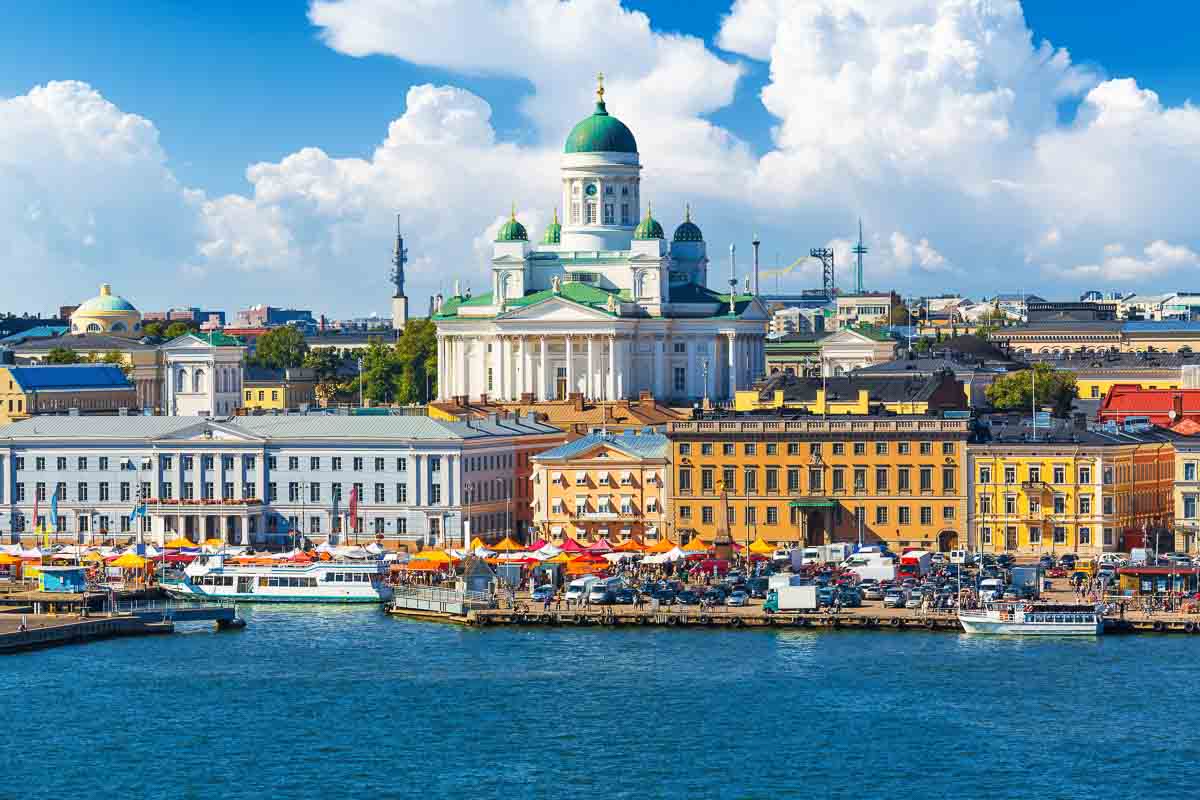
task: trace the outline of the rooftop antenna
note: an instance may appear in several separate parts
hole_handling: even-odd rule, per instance
[[[852,253],[856,255],[857,259],[856,274],[856,293],[861,295],[865,291],[864,287],[863,256],[868,253],[868,248],[864,246],[863,242],[862,227],[862,221],[859,217],[859,231],[858,242],[852,249]]]
[[[730,307],[730,316],[735,316],[735,303],[737,282],[736,273],[736,245],[732,242],[729,249],[730,259],[730,275],[729,279],[730,291],[729,303]]]
[[[759,271],[759,250],[761,242],[756,232],[752,240],[753,254],[753,273],[754,277],[753,284],[753,293],[756,298],[760,294]]]

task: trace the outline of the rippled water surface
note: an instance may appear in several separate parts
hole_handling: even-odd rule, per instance
[[[246,608],[247,630],[220,634],[201,628],[174,636],[110,641],[6,657],[0,660],[0,695],[8,757],[0,797],[237,798],[282,800],[386,797],[625,798],[957,798],[1194,796],[1199,696],[1193,689],[1200,637],[1107,637],[1092,641],[970,638],[945,634],[876,632],[723,632],[638,629],[469,629],[391,619],[372,609]]]

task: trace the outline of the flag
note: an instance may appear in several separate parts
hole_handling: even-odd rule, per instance
[[[51,519],[50,522],[54,532],[58,533],[58,493],[56,489],[51,497],[50,512]]]
[[[341,533],[340,522],[340,513],[339,509],[340,491],[334,491],[332,494],[331,519],[331,537],[330,544],[338,544],[337,534]]]
[[[349,513],[351,521],[351,525],[356,533],[357,531],[358,505],[359,501],[357,485],[352,488],[349,504]]]

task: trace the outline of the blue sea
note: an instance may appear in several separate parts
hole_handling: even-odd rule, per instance
[[[0,796],[281,800],[384,797],[475,798],[667,798],[1054,798],[1194,796],[1200,694],[1193,690],[1200,636],[1133,636],[1078,640],[971,638],[952,634],[854,631],[692,631],[673,629],[472,629],[393,619],[371,608],[244,608],[244,631],[218,633],[204,626],[172,636],[115,640],[4,657],[0,662],[0,694],[7,756]]]

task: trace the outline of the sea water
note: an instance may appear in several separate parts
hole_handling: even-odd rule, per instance
[[[1193,689],[1200,637],[1004,638],[892,631],[715,631],[639,628],[467,628],[389,618],[373,608],[245,607],[246,630],[218,633],[204,626],[172,636],[112,640],[3,657],[0,668],[6,759],[0,796],[284,800],[384,797],[625,798],[1053,798],[1193,796],[1200,697]]]

